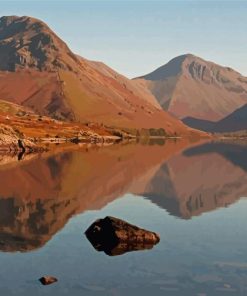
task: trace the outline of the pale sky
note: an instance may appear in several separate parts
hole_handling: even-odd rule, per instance
[[[89,59],[102,61],[114,69],[130,78],[148,73],[167,62],[174,57],[186,53],[191,53],[201,57],[232,68],[247,76],[247,1],[192,1],[186,0],[174,1],[158,1],[154,0],[146,1],[122,1],[118,0],[110,1],[84,1],[39,0],[25,1],[0,1],[0,15],[27,15],[42,19],[65,41],[74,52]]]

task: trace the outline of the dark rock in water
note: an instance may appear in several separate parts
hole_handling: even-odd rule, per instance
[[[50,276],[45,276],[43,277],[42,277],[38,280],[44,285],[49,285],[54,283],[58,281],[57,278]]]
[[[104,217],[106,218],[97,220],[87,229],[85,233],[88,239],[93,246],[97,251],[104,251],[108,255],[112,256],[119,255],[126,253],[126,252],[150,249],[156,244],[160,241],[159,235],[153,232],[142,229],[134,225],[128,223],[122,220],[112,217]]]

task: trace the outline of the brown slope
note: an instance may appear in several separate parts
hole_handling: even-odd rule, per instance
[[[40,114],[52,116],[56,118],[77,121],[92,121],[121,127],[148,128],[165,128],[167,132],[172,133],[176,132],[180,134],[191,133],[186,126],[182,123],[166,113],[162,110],[156,100],[147,90],[143,90],[139,84],[126,78],[107,67],[88,61],[73,54],[66,44],[44,23],[34,18],[12,16],[0,18],[0,98],[29,107]]]
[[[30,145],[37,150],[46,150],[51,148],[54,149],[54,145],[48,145],[54,143],[63,143],[67,145],[72,146],[75,140],[88,143],[92,142],[103,143],[101,142],[113,143],[121,138],[116,135],[116,130],[107,128],[106,127],[95,124],[86,125],[81,123],[75,122],[59,121],[46,116],[42,116],[35,113],[31,110],[29,108],[0,99],[0,151],[8,151],[21,150],[18,146],[18,140],[21,140],[23,144]],[[119,130],[119,133],[126,135],[123,131]]]
[[[144,97],[146,101],[147,101],[158,109],[162,109],[160,105],[156,99],[147,88],[142,85],[137,81],[130,80],[124,76],[118,73],[109,67],[105,64],[101,62],[91,61],[87,60],[88,63],[98,71],[102,73],[103,75],[119,82],[120,83],[127,89],[132,93],[136,94],[140,97]],[[84,60],[86,59],[80,58]]]
[[[175,58],[168,63],[149,74],[141,77],[136,80],[142,81],[151,91],[160,103],[164,110],[167,110],[179,118],[189,117],[206,120],[217,121],[232,113],[233,111],[247,103],[247,78],[242,76],[237,72],[227,67],[223,67],[211,62],[206,61],[190,54],[186,54]]]

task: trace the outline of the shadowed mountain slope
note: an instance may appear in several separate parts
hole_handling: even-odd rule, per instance
[[[234,132],[243,130],[247,130],[247,104],[239,108],[232,113],[221,120],[217,122],[208,121],[192,118],[185,118],[183,121],[185,124],[193,128],[196,128],[204,131],[211,132]]]

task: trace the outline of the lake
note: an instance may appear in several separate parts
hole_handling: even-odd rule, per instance
[[[42,295],[136,295],[199,295],[247,295],[247,199],[247,146],[242,143],[210,142],[190,143],[184,139],[175,141],[155,141],[151,143],[125,143],[104,147],[82,147],[78,149],[59,149],[39,155],[26,155],[21,161],[15,155],[0,155],[0,260],[1,264],[0,279],[0,295],[21,295],[25,296]],[[94,249],[83,233],[97,218],[103,218],[108,215],[114,216],[146,229],[159,233],[161,240],[153,249],[126,253],[119,256],[109,256]],[[42,286],[38,280],[42,275],[51,275],[58,278],[58,282],[49,286]]]

